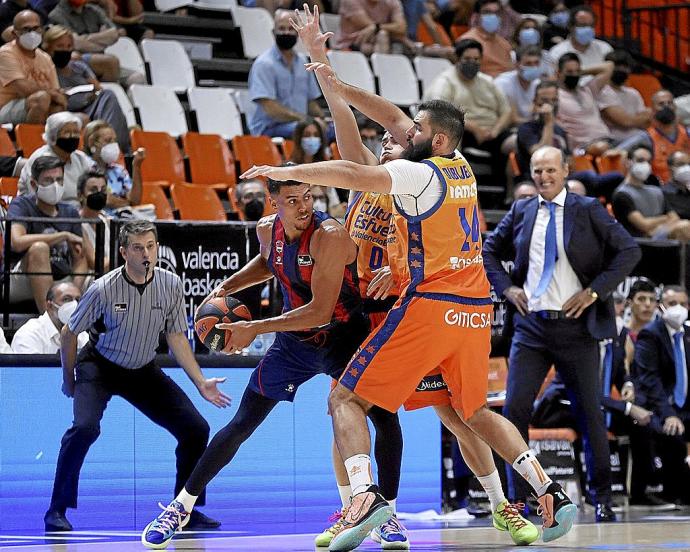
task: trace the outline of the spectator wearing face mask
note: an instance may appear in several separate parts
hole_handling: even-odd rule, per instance
[[[513,125],[518,125],[531,119],[533,114],[533,104],[536,90],[541,76],[540,59],[541,51],[537,45],[519,47],[516,53],[516,69],[499,75],[494,80],[495,85],[503,92],[511,107]]]
[[[110,271],[110,223],[103,211],[108,197],[106,177],[102,172],[94,170],[86,173],[81,176],[78,183],[79,197],[81,205],[79,212],[82,219],[99,219],[104,223],[103,246],[104,261],[103,266],[105,272]],[[94,271],[96,266],[95,258],[96,244],[96,223],[82,222],[82,231],[84,254],[90,271]]]
[[[669,207],[675,211],[682,219],[690,219],[690,154],[679,151],[672,153],[668,160],[668,163],[671,174],[671,178],[662,189]]]
[[[483,52],[480,69],[484,73],[494,77],[513,68],[513,63],[511,55],[512,47],[510,43],[498,33],[501,25],[500,13],[502,5],[496,0],[478,0],[475,6],[475,10],[479,15],[475,26],[461,36],[456,43],[456,48],[460,41],[467,39],[475,40],[481,44]]]
[[[516,28],[512,38],[515,51],[528,46],[534,46],[539,48],[540,52],[540,61],[541,77],[551,77],[553,72],[548,51],[543,49],[543,40],[541,28],[537,20],[530,17],[525,17],[520,22]]]
[[[36,318],[29,320],[18,329],[12,341],[12,354],[56,354],[60,347],[60,331],[75,310],[78,302],[81,298],[81,290],[70,281],[52,284],[46,295],[47,310]],[[87,332],[81,332],[78,337],[78,348],[82,347],[88,343],[89,337]]]
[[[105,174],[107,182],[107,194],[106,213],[113,214],[118,209],[136,206],[141,203],[142,185],[141,166],[145,158],[146,152],[144,148],[138,148],[134,153],[132,161],[132,177],[124,166],[119,163],[121,152],[114,129],[104,120],[94,120],[87,124],[84,136],[84,151],[90,155],[99,171]]]
[[[19,195],[27,194],[31,192],[30,184],[33,161],[44,156],[54,156],[60,159],[64,164],[64,192],[61,200],[78,207],[77,181],[81,175],[91,169],[93,162],[84,152],[78,150],[82,125],[81,118],[71,112],[60,112],[52,115],[46,120],[45,129],[43,136],[46,145],[39,148],[31,155],[21,171],[18,184],[18,191]]]
[[[546,22],[543,28],[543,47],[549,49],[553,47],[566,39],[568,35],[568,29],[570,18],[570,12],[565,3],[558,1],[549,14]]]
[[[499,35],[509,41],[511,40],[515,32],[516,28],[522,20],[522,15],[513,9],[510,0],[499,0],[500,8],[498,15],[500,20],[500,24],[498,30]],[[475,27],[479,24],[480,14],[475,10],[470,19],[470,27]]]
[[[241,221],[258,221],[263,217],[266,203],[266,187],[262,180],[242,180],[235,186],[235,200]]]
[[[549,52],[554,72],[558,64],[558,60],[566,53],[576,53],[580,59],[583,71],[604,62],[605,56],[613,49],[611,45],[604,41],[595,38],[595,28],[596,18],[592,8],[583,5],[572,8],[570,12],[568,38],[551,48]]]

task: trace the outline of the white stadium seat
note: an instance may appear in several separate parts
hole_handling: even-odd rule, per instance
[[[115,43],[105,49],[104,53],[112,55],[118,58],[121,67],[127,69],[139,72],[144,75],[146,74],[144,61],[137,45],[130,37],[121,37]]]
[[[361,52],[349,51],[339,51],[331,50],[327,54],[332,67],[338,76],[342,81],[370,92],[375,93],[375,84],[374,77],[366,57]]]
[[[165,132],[176,138],[188,131],[188,127],[184,110],[174,91],[170,88],[159,86],[139,85],[135,84],[129,87],[129,94],[133,104],[138,110],[142,128],[146,131]]]
[[[197,87],[188,89],[188,96],[191,110],[195,110],[199,132],[206,134],[219,134],[226,140],[231,140],[234,136],[243,134],[241,116],[236,103],[234,90],[227,88],[202,88]]]
[[[273,18],[268,11],[260,7],[248,8],[239,5],[233,12],[233,18],[236,24],[240,27],[240,31],[245,58],[254,59],[274,45],[275,41],[273,34],[274,23]]]
[[[137,125],[137,123],[134,108],[127,94],[124,90],[118,83],[106,82],[100,82],[103,89],[111,90],[115,95],[127,121],[127,126],[130,127]]]
[[[152,85],[170,87],[176,92],[183,92],[196,85],[193,67],[186,51],[180,42],[174,40],[144,39],[140,42],[144,59],[149,65],[151,80]]]
[[[398,54],[383,54],[375,53],[371,55],[372,69],[379,81],[379,94],[398,106],[409,106],[420,101],[417,77],[409,60],[406,56]]]
[[[452,63],[448,60],[444,58],[436,58],[420,56],[416,56],[413,61],[417,76],[422,83],[422,89],[424,93],[433,80],[441,73],[452,66]]]

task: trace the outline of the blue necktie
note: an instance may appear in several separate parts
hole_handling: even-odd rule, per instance
[[[549,220],[547,226],[545,237],[544,254],[544,267],[537,287],[534,293],[534,297],[540,297],[546,290],[552,278],[556,261],[558,257],[557,243],[556,220],[555,211],[556,203],[544,201],[543,204],[548,206],[549,212]]]
[[[679,331],[674,334],[674,349],[675,371],[676,379],[675,377],[674,400],[675,404],[680,408],[684,405],[686,397],[686,387],[685,382],[687,375],[687,371],[683,356],[683,331]]]
[[[605,350],[603,362],[603,373],[602,377],[603,393],[604,397],[610,397],[613,362],[613,345],[611,341],[605,344]],[[611,412],[606,409],[605,419],[607,428],[610,428],[611,418]]]

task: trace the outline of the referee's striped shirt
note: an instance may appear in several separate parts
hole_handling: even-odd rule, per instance
[[[70,331],[76,334],[89,329],[93,342],[96,335],[95,348],[103,357],[124,368],[137,369],[154,360],[160,332],[170,333],[185,332],[187,328],[182,282],[177,274],[155,267],[153,278],[145,285],[137,285],[127,277],[124,266],[108,273],[94,282],[82,297],[68,324]]]

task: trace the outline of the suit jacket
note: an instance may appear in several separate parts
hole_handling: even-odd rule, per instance
[[[631,236],[602,206],[597,199],[567,193],[564,207],[563,234],[565,252],[569,262],[583,287],[589,287],[599,295],[599,299],[586,311],[587,327],[592,336],[597,339],[613,338],[616,334],[615,317],[611,292],[631,271],[641,258],[641,251]],[[498,295],[502,295],[507,288],[513,285],[524,287],[528,271],[530,243],[539,206],[539,197],[516,201],[509,211],[485,242],[483,250],[484,263],[488,277]],[[514,261],[514,267],[510,275],[500,261]]]
[[[674,352],[672,340],[662,319],[657,319],[646,326],[640,331],[635,347],[635,352],[633,364],[633,371],[636,393],[636,402],[659,414],[663,420],[670,416],[677,416],[676,409],[672,403],[672,398],[676,381]],[[684,339],[686,355],[686,364],[690,356],[690,337],[688,333],[690,329],[686,325]],[[686,409],[689,402],[686,398]]]

